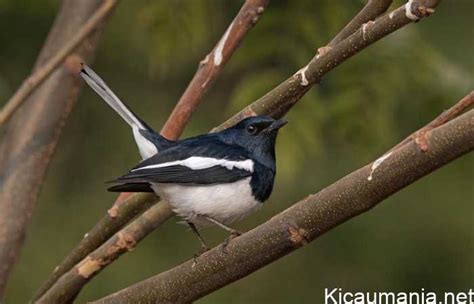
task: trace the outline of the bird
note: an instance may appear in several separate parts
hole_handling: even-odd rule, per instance
[[[83,64],[80,75],[95,92],[130,125],[135,140],[143,160],[125,174],[111,181],[112,185],[108,190],[114,192],[153,192],[169,203],[173,211],[188,225],[198,238],[204,251],[210,249],[199,232],[204,227],[215,225],[231,233],[225,244],[242,233],[228,226],[260,208],[272,193],[276,171],[275,145],[278,132],[288,121],[281,119],[276,119],[266,116],[251,116],[220,132],[210,133],[175,141],[169,140],[153,130],[116,96],[101,78],[89,67]]]

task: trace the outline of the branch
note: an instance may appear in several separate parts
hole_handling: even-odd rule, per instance
[[[170,139],[176,139],[182,133],[187,122],[209,88],[217,78],[225,65],[247,33],[252,28],[266,8],[270,0],[246,0],[239,12],[215,47],[200,63],[196,73],[175,107],[165,124],[162,131],[162,135]]]
[[[245,117],[252,115],[271,115],[276,117],[281,116],[289,110],[309,89],[312,85],[316,83],[316,77],[321,78],[339,64],[369,45],[398,29],[415,20],[406,17],[404,5],[388,16],[385,16],[372,23],[370,27],[362,28],[340,43],[326,54],[319,53],[307,66],[307,71],[303,73],[297,73],[273,90],[258,100],[247,107],[213,131],[221,130],[234,124]],[[155,214],[157,209],[162,210],[160,214],[155,220],[161,221],[165,218],[161,213],[165,214],[169,219],[172,215],[172,212],[168,205],[162,206],[155,204],[149,209],[150,213]],[[428,10],[421,10],[417,13],[419,18],[427,15],[439,1],[429,1],[430,5]],[[419,9],[425,1],[421,0],[413,2],[413,8]],[[302,85],[304,79],[297,81],[303,74],[312,81]],[[142,230],[146,233],[150,233],[153,229],[148,226],[137,228]],[[115,259],[120,255],[114,255]],[[98,271],[103,270],[102,266]]]
[[[129,251],[133,250],[139,241],[141,240],[158,226],[174,215],[167,204],[163,202],[153,206],[102,245],[86,257],[77,265],[62,276],[36,303],[40,304],[59,303],[70,303],[77,295],[85,284],[109,264],[122,254]]]
[[[343,40],[351,35],[359,29],[364,23],[375,20],[375,19],[385,12],[393,1],[391,0],[368,0],[367,4],[364,7],[335,37],[328,43],[327,47],[333,47]]]
[[[163,135],[169,139],[175,139],[180,136],[191,116],[205,94],[220,74],[223,68],[247,33],[255,24],[267,6],[270,0],[247,0],[212,51],[201,62],[196,73],[175,107],[161,131]],[[64,274],[111,237],[133,218],[160,200],[153,194],[140,194],[122,193],[108,212],[80,242],[56,268],[36,293],[33,299],[37,300]],[[169,217],[173,216],[170,208],[167,212]],[[157,206],[158,211],[165,206]],[[152,210],[149,214],[157,214]]]
[[[474,91],[472,91],[466,95],[466,96],[453,106],[449,109],[445,111],[424,127],[417,131],[413,133],[392,149],[396,149],[401,146],[412,140],[415,140],[415,142],[419,147],[421,151],[426,152],[429,148],[427,141],[426,134],[433,129],[442,125],[449,121],[458,116],[467,109],[474,105]]]
[[[197,262],[190,260],[176,267],[92,303],[186,303],[191,302],[246,276],[312,241],[326,232],[354,217],[369,210],[388,197],[433,171],[474,149],[474,109],[442,126],[428,132],[429,151],[422,153],[414,142],[410,142],[393,151],[383,162],[378,160],[357,170],[317,193],[305,198],[263,224],[230,242],[225,253],[218,246],[199,257]]]
[[[15,93],[5,105],[0,113],[0,126],[4,124],[15,112],[21,105],[32,93],[37,87],[45,81],[48,77],[65,59],[68,55],[72,53],[77,46],[85,40],[89,35],[111,12],[117,3],[117,0],[106,0],[94,13],[90,19],[81,26],[79,30],[71,33],[75,33],[73,37],[64,44],[48,61],[25,80]]]
[[[314,84],[319,83],[326,74],[343,62],[375,42],[408,24],[427,16],[432,13],[439,1],[435,0],[413,0],[395,10],[389,14],[384,15],[374,21],[368,21],[354,33],[333,47],[324,47],[319,49],[317,55],[304,67],[271,91],[239,112],[213,131],[218,131],[224,129],[233,125],[247,116],[258,115],[269,115],[278,118],[284,116]],[[410,10],[408,14],[406,10],[408,3]]]
[[[30,97],[25,99],[22,105],[6,126],[0,146],[0,299],[3,292],[10,273],[18,256],[25,237],[25,232],[33,212],[40,187],[64,125],[79,93],[80,82],[75,74],[80,68],[79,61],[92,59],[105,19],[103,19],[96,32],[88,36],[66,59],[62,65],[58,65],[54,71]],[[78,30],[100,6],[100,1],[85,1],[65,0],[63,3],[34,67],[34,71],[43,71],[42,67],[53,58]],[[113,2],[108,1],[108,6]]]
[[[61,276],[72,268],[85,257],[105,242],[133,218],[142,213],[153,205],[157,203],[157,199],[156,195],[149,193],[140,193],[130,196],[120,203],[113,206],[106,214],[89,232],[85,234],[83,239],[79,243],[59,265],[55,268],[53,272],[38,290],[33,297],[33,301],[38,300]]]

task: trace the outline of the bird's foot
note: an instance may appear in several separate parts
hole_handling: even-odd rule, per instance
[[[227,250],[227,247],[230,242],[230,241],[243,234],[242,232],[238,230],[233,229],[230,231],[230,235],[225,239],[221,245],[221,250],[223,253],[227,253],[226,248]]]

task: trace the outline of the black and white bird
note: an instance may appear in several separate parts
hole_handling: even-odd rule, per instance
[[[257,116],[244,119],[232,127],[217,133],[206,134],[178,141],[171,141],[156,133],[139,118],[112,92],[101,78],[84,64],[81,75],[84,79],[132,128],[135,141],[144,160],[126,174],[112,181],[115,185],[108,191],[121,192],[154,192],[169,203],[175,213],[184,219],[199,238],[203,247],[208,248],[196,228],[214,224],[230,232],[234,236],[240,233],[226,225],[243,218],[260,207],[269,197],[272,191],[276,172],[275,153],[275,144],[278,131],[287,121],[261,116]]]

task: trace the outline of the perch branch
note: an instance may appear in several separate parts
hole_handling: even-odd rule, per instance
[[[323,77],[327,73],[339,64],[350,57],[371,44],[398,29],[408,24],[414,20],[407,17],[404,5],[390,14],[382,17],[373,22],[370,27],[361,28],[336,46],[324,55],[321,53],[315,56],[311,62],[307,65],[307,70],[301,73],[297,73],[270,92],[244,109],[213,131],[224,129],[234,124],[246,116],[255,115],[271,115],[277,117],[284,115],[307,91],[310,87]],[[438,1],[426,1],[420,0],[412,2],[411,11],[416,11],[417,17],[420,18],[426,16],[432,12]],[[159,208],[162,212],[167,214],[168,218],[172,216],[172,212],[170,208],[162,207],[158,204],[151,206],[150,210]],[[146,230],[147,234],[151,232],[147,227],[139,228]],[[303,80],[307,78],[308,84],[303,84]],[[162,220],[164,217],[160,215],[157,220]],[[425,7],[425,9],[419,10],[420,7]],[[427,10],[424,5],[429,5]],[[306,78],[301,78],[302,74]]]
[[[98,30],[87,37],[54,71],[29,97],[25,99],[22,105],[6,124],[0,145],[0,298],[1,298],[10,273],[18,256],[26,234],[26,230],[32,216],[42,182],[64,125],[68,116],[74,105],[80,89],[80,82],[76,74],[80,67],[80,61],[92,59],[106,18],[98,26]],[[36,62],[33,73],[39,70],[57,54],[61,47],[71,39],[82,25],[88,22],[89,18],[101,5],[101,1],[91,0],[78,1],[72,0],[64,0],[46,41]]]
[[[90,18],[87,22],[82,25],[79,30],[75,31],[71,39],[66,42],[57,52],[57,53],[31,75],[23,81],[21,85],[0,112],[0,126],[2,126],[31,94],[66,58],[87,37],[111,12],[117,3],[117,0],[105,0]]]
[[[388,197],[433,171],[474,149],[474,109],[448,123],[428,132],[429,151],[423,153],[413,141],[406,144],[393,151],[383,162],[376,161],[355,171],[317,193],[307,197],[266,222],[241,236],[234,239],[227,245],[225,253],[218,247],[203,254],[197,261],[190,260],[176,267],[91,303],[101,304],[110,303],[189,303],[250,274],[295,250],[350,219],[369,210]],[[373,168],[377,162],[376,172]]]
[[[163,135],[169,139],[175,139],[180,136],[191,116],[205,94],[220,74],[223,68],[247,33],[255,24],[263,13],[270,0],[247,0],[242,7],[217,44],[200,64],[196,73],[175,107],[161,131]],[[111,237],[135,216],[141,213],[159,200],[155,195],[147,194],[140,194],[122,193],[108,212],[85,237],[55,269],[32,298],[37,300],[65,273]],[[160,210],[165,206],[157,206],[155,210]],[[168,216],[172,217],[172,211],[168,209]]]

